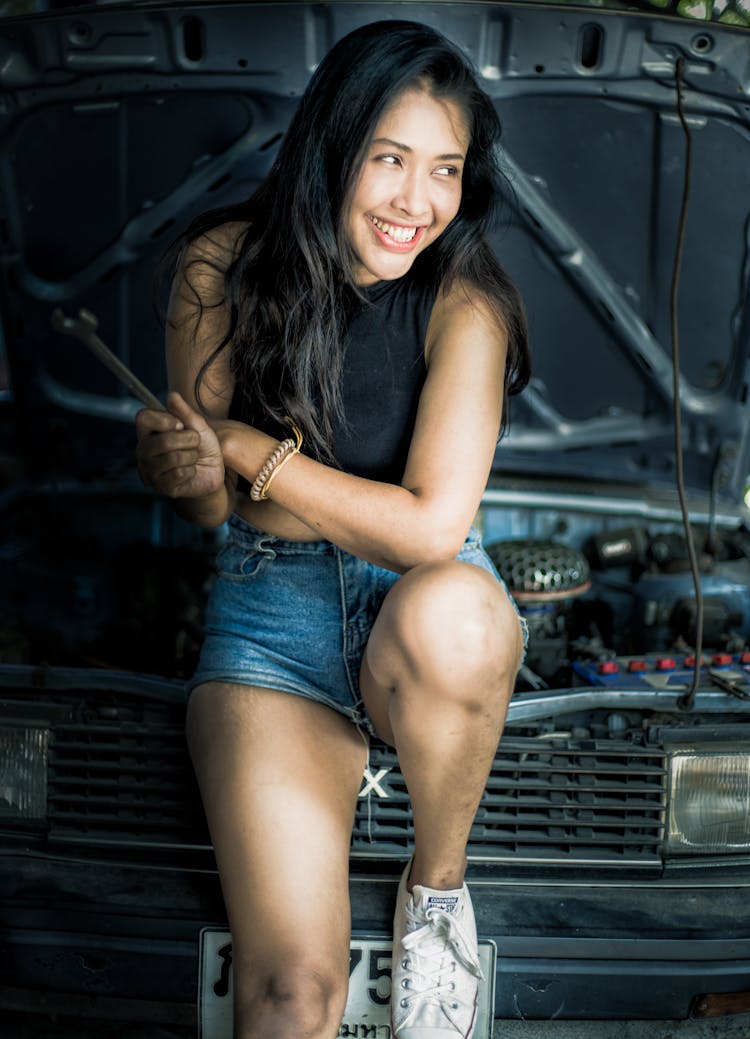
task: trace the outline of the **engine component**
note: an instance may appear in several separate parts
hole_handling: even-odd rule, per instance
[[[547,540],[529,539],[519,539],[489,543],[486,547],[487,551],[511,592],[527,622],[529,635],[526,665],[545,680],[552,680],[560,671],[568,656],[568,614],[571,601],[585,593],[590,587],[589,567],[585,558],[579,551],[568,546]]]
[[[570,599],[585,593],[590,588],[590,575],[588,561],[577,549],[552,541],[536,539],[514,539],[490,543],[485,548],[518,604],[541,603]]]
[[[679,639],[694,645],[696,612],[693,582],[691,573],[670,573],[648,572],[641,575],[634,588],[632,628],[634,648],[637,652],[657,651],[674,645]],[[736,634],[745,640],[750,634],[750,564],[746,559],[716,566],[711,574],[702,574],[700,579],[704,606],[704,644],[719,647]]]
[[[647,533],[643,527],[629,527],[610,531],[591,537],[585,545],[585,553],[592,567],[598,569],[605,569],[643,563],[646,557]]]

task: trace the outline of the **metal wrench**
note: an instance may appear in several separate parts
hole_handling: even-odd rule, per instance
[[[750,699],[750,695],[746,690],[741,687],[740,682],[736,679],[729,679],[713,670],[709,669],[708,673],[710,678],[720,689],[737,698],[742,700],[746,700]]]
[[[85,309],[80,309],[78,319],[67,317],[60,308],[56,308],[52,313],[51,322],[54,329],[59,332],[76,337],[89,348],[102,363],[147,407],[164,411],[164,406],[156,397],[118,357],[112,352],[96,334],[98,320],[94,314]]]

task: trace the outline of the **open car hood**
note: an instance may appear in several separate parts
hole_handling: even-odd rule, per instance
[[[0,22],[0,294],[8,371],[4,429],[34,479],[119,480],[133,474],[133,415],[141,405],[76,341],[52,329],[55,307],[74,317],[82,307],[98,316],[100,337],[161,397],[165,388],[161,329],[155,312],[154,271],[167,242],[199,211],[245,197],[265,173],[311,71],[335,40],[359,24],[385,17],[413,18],[434,25],[470,53],[501,113],[508,192],[493,243],[526,299],[532,338],[534,381],[512,405],[511,433],[497,449],[495,479],[556,478],[675,492],[671,298],[689,134],[691,179],[676,308],[681,373],[676,381],[682,423],[684,472],[689,489],[741,514],[750,465],[747,292],[749,276],[750,32],[738,28],[625,11],[496,3],[315,4],[124,4],[62,11]],[[678,68],[686,123],[678,116]]]

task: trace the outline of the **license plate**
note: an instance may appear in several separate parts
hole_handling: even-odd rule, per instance
[[[391,1039],[390,1016],[390,999],[391,941],[378,938],[353,936],[350,948],[350,978],[348,998],[339,1036],[354,1039]],[[200,933],[199,1010],[199,1039],[232,1039],[232,960],[231,937],[227,930],[207,928]],[[497,951],[493,941],[479,940],[479,956],[484,980],[480,981],[476,1024],[472,1039],[492,1039],[493,1029],[495,974]]]

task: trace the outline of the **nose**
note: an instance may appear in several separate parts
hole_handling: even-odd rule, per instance
[[[393,201],[393,206],[410,217],[415,218],[425,215],[429,208],[429,202],[428,181],[424,174],[416,170],[405,171],[400,179],[398,192]]]

